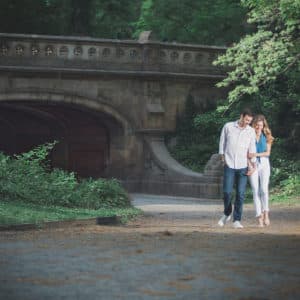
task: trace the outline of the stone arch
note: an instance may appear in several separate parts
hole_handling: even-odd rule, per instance
[[[52,123],[51,127],[59,127],[69,133],[68,117],[64,115],[69,115],[73,112],[73,118],[80,115],[87,116],[82,119],[79,118],[81,123],[92,120],[92,124],[96,120],[98,125],[101,124],[104,126],[97,127],[97,132],[90,140],[98,140],[97,151],[97,155],[102,151],[104,159],[100,162],[98,155],[83,162],[90,166],[97,160],[102,166],[91,176],[98,177],[117,176],[109,171],[122,168],[124,153],[128,153],[128,146],[132,141],[132,127],[128,120],[114,108],[97,99],[90,99],[76,95],[43,91],[15,91],[10,93],[0,94],[0,106],[14,108],[20,112],[24,107],[24,114],[29,113],[36,116],[45,121],[47,120],[48,124]],[[65,154],[63,158],[56,158],[57,166],[70,170],[73,170],[80,175],[80,171],[73,165],[69,162],[73,160],[80,161],[80,159],[71,159],[74,155],[75,151],[66,153],[66,149],[75,148],[74,144],[64,145],[60,152]],[[77,126],[77,133],[73,134],[73,138],[78,134],[78,136],[84,136],[83,127],[79,134]],[[87,171],[81,171],[83,177],[88,176]],[[103,142],[106,148],[100,149],[99,145]],[[77,153],[82,153],[82,148],[77,148]],[[82,155],[91,156],[92,150],[87,154]],[[90,127],[91,130],[93,131],[96,127]],[[81,146],[86,143],[81,141]],[[77,121],[70,123],[74,125]],[[70,134],[66,136],[70,139]],[[96,152],[96,148],[92,151]],[[64,160],[68,162],[64,164]],[[85,169],[81,166],[81,170]]]
[[[64,133],[66,129],[63,123],[49,113],[26,105],[21,103],[17,105],[12,105],[9,103],[0,103],[0,133],[1,139],[0,146],[0,150],[10,154],[16,154],[27,151],[41,143],[52,141],[58,137],[59,132]],[[27,128],[24,128],[24,123],[27,119]],[[31,134],[35,137],[32,139],[28,138]],[[50,136],[54,139],[50,140]]]
[[[67,104],[85,108],[95,111],[106,113],[116,119],[122,126],[124,128],[125,134],[130,134],[133,129],[131,122],[120,113],[119,111],[98,98],[97,99],[93,99],[78,95],[65,92],[59,92],[44,91],[39,89],[37,90],[21,90],[12,92],[4,93],[0,93],[0,102],[8,102],[10,103],[14,101],[18,102],[23,101],[30,101],[46,103],[52,103]]]

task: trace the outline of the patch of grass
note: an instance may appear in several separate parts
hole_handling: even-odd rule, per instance
[[[287,195],[280,193],[276,192],[272,192],[270,196],[270,203],[275,203],[291,205],[300,204],[300,196],[298,195]]]
[[[37,204],[27,203],[19,201],[14,202],[0,201],[0,225],[22,224],[31,223],[37,224],[49,221],[58,221],[69,220],[84,219],[96,217],[103,217],[116,215],[121,217],[121,221],[125,223],[129,220],[137,216],[143,212],[136,208],[131,207],[123,208],[114,208],[106,209],[106,208],[94,210],[79,208],[69,208],[58,206],[45,206]]]
[[[275,195],[272,195],[270,198],[270,202],[273,203],[285,204],[289,206],[294,205],[300,204],[300,198],[299,196],[289,197],[283,197]]]
[[[290,193],[286,193],[286,189],[283,188],[281,189],[277,187],[270,190],[270,193],[269,198],[270,204],[274,203],[292,205],[300,204],[300,198],[299,193],[295,192],[294,190]],[[244,202],[245,204],[249,204],[253,203],[253,196],[251,188],[249,184],[248,184],[246,189]],[[233,202],[235,198],[235,191],[233,191],[232,196]]]
[[[0,152],[0,225],[33,223],[35,224],[52,221],[74,220],[118,215],[124,223],[131,218],[141,213],[141,211],[133,207],[130,202],[130,197],[117,180],[113,179],[94,179],[90,178],[78,180],[73,172],[68,172],[58,169],[51,169],[46,159],[56,143],[54,142],[38,146],[28,152],[12,156],[8,156]]]

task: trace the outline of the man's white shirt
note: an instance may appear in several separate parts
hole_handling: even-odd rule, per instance
[[[247,161],[248,153],[256,153],[255,132],[253,128],[248,125],[244,128],[239,127],[238,121],[234,122],[229,122],[225,124],[222,130],[219,145],[219,154],[224,155],[226,165],[230,168],[235,169],[241,169],[247,167]],[[251,160],[255,162],[255,158]]]

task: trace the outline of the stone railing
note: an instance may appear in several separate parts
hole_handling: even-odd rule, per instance
[[[81,37],[52,36],[38,35],[10,34],[0,33],[0,70],[12,70],[19,69],[28,70],[35,69],[68,71],[95,72],[106,72],[133,74],[145,74],[150,73],[162,75],[164,74],[181,76],[185,75],[193,76],[218,77],[224,74],[219,68],[212,66],[212,61],[221,53],[226,49],[221,47],[168,43],[163,43],[144,40],[135,41],[131,40],[109,40]]]

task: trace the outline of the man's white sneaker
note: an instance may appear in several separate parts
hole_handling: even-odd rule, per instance
[[[225,215],[224,214],[218,222],[218,225],[221,227],[223,227],[226,223],[228,221],[231,219],[231,215],[227,216]]]
[[[241,221],[234,221],[233,223],[233,227],[236,228],[243,228],[243,225],[239,222]]]

